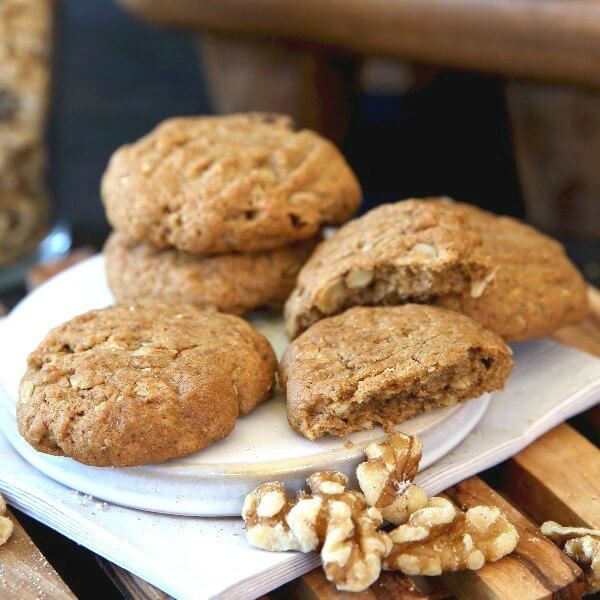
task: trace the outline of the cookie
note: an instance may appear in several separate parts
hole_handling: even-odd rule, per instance
[[[407,302],[430,302],[440,295],[467,292],[474,295],[480,294],[493,274],[492,262],[482,248],[482,239],[479,232],[470,227],[464,215],[457,211],[452,203],[443,199],[431,200],[410,200],[383,205],[346,224],[329,239],[321,243],[299,274],[297,286],[286,304],[285,311],[288,335],[293,338],[313,323],[324,317],[336,314],[354,305],[394,305]]]
[[[511,351],[502,339],[470,318],[453,311],[429,305],[408,304],[397,307],[354,307],[341,314],[318,321],[289,345],[283,356],[279,371],[280,384],[287,398],[288,418],[292,427],[302,435],[312,440],[327,434],[342,436],[380,424],[386,426],[397,424],[434,408],[451,406],[494,390],[502,389],[513,368]]]
[[[508,341],[521,341],[550,335],[561,327],[581,321],[588,312],[587,291],[585,281],[577,269],[567,257],[561,244],[533,228],[513,218],[497,216],[470,205],[457,203],[456,208],[466,215],[472,227],[478,231],[483,238],[485,251],[491,256],[494,264],[494,273],[492,285],[487,286],[480,295],[463,294],[446,296],[439,299],[438,304],[463,312],[498,333]]]
[[[122,234],[112,233],[104,248],[106,272],[110,287],[118,302],[128,302],[149,298],[188,303],[207,308],[211,307],[225,313],[240,314],[261,307],[280,309],[294,287],[298,272],[314,248],[317,240],[313,239],[279,249],[252,254],[229,254],[203,257],[176,250],[158,250],[146,245],[131,243]]]
[[[17,422],[20,434],[37,450],[49,454],[68,456],[85,464],[99,466],[134,466],[187,455],[229,435],[239,414],[247,413],[270,395],[277,361],[269,342],[239,317],[200,310],[185,304],[148,303],[135,305],[119,305],[85,313],[52,330],[28,359],[28,368],[21,382],[17,410]]]
[[[102,180],[102,195],[109,221],[132,240],[162,248],[173,247],[194,254],[213,254],[233,252],[254,252],[277,248],[315,236],[322,225],[340,223],[348,219],[361,202],[361,190],[356,178],[335,146],[312,131],[307,130],[295,131],[287,117],[252,113],[217,117],[186,117],[167,120],[143,138],[116,151]]]

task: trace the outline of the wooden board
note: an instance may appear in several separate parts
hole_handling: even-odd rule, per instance
[[[122,5],[140,17],[164,25],[221,32],[237,35],[301,41],[329,46],[339,51],[397,57],[437,65],[491,72],[516,77],[544,79],[600,86],[600,4],[594,1],[578,0],[449,0],[346,0],[180,0],[118,0]]]
[[[31,539],[10,511],[9,515],[15,526],[13,534],[6,544],[0,547],[0,598],[20,600],[74,600],[75,596],[34,544]]]
[[[391,572],[383,572],[378,581],[368,590],[359,593],[341,592],[337,590],[333,584],[326,579],[323,570],[319,568],[314,570],[286,586],[282,590],[286,598],[297,600],[378,600],[384,598],[392,598],[396,600],[428,600],[431,596],[424,594],[413,580],[399,573]]]
[[[508,466],[505,489],[512,498],[539,522],[553,520],[565,525],[580,526],[600,529],[600,452],[596,446],[568,425],[563,424],[549,432],[513,458]]]

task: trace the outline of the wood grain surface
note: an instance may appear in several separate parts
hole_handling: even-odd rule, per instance
[[[119,0],[120,4],[143,19],[169,26],[223,32],[230,34],[290,39],[322,44],[355,53],[389,56],[432,64],[503,74],[511,77],[545,79],[596,86],[600,86],[600,2],[585,0],[419,0],[298,0],[185,0]]]
[[[285,597],[295,600],[380,600],[386,598],[397,600],[429,600],[431,596],[422,592],[414,581],[400,573],[394,572],[383,572],[378,581],[367,590],[363,592],[354,593],[338,591],[332,583],[327,580],[322,569],[318,568],[285,586],[282,591]]]
[[[0,547],[0,598],[4,599],[27,600],[74,600],[75,596],[48,562],[38,549],[11,512],[8,513],[15,526],[14,532],[6,544]]]
[[[596,446],[568,425],[563,424],[550,431],[513,458],[507,468],[505,488],[509,495],[539,523],[548,520],[553,520],[565,525],[589,527],[600,530],[600,452]]]

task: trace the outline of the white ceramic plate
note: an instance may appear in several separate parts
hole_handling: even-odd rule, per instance
[[[331,469],[341,470],[350,475],[363,458],[362,451],[367,444],[384,436],[380,428],[348,436],[353,445],[347,448],[343,439],[328,437],[312,442],[295,433],[287,423],[284,400],[279,392],[268,402],[238,420],[235,429],[228,438],[190,456],[168,462],[132,468],[98,468],[82,465],[68,458],[44,455],[33,450],[17,433],[14,417],[15,397],[28,352],[37,345],[49,328],[85,311],[111,304],[113,299],[105,281],[102,256],[96,256],[59,275],[25,298],[2,324],[0,331],[0,379],[7,388],[1,399],[0,424],[9,441],[26,460],[50,477],[83,493],[118,504],[146,510],[185,515],[212,516],[238,515],[245,495],[266,479],[278,479],[292,490],[301,489],[308,474],[316,470]],[[473,429],[485,412],[490,398],[486,395],[462,405],[430,412],[402,424],[398,429],[420,436],[424,444],[424,454],[421,468],[426,468],[451,450]],[[258,313],[249,319],[257,329],[268,336],[279,357],[287,344],[280,316]]]

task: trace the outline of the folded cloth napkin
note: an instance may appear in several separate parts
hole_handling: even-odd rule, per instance
[[[0,434],[0,490],[12,505],[181,600],[209,598],[253,599],[297,577],[319,564],[318,557],[312,554],[266,552],[247,546],[241,519],[183,517],[155,514],[104,503],[66,488],[38,472],[21,458]],[[600,359],[549,340],[539,340],[514,346],[516,369],[504,392],[494,394],[486,414],[470,435],[450,453],[420,474],[417,479],[430,494],[435,494],[467,477],[498,463],[517,452],[543,433],[571,416],[596,404],[600,398]],[[4,410],[0,418],[9,418]]]

